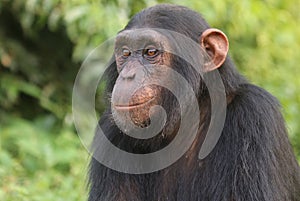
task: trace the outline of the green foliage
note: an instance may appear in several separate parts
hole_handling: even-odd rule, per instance
[[[124,27],[131,16],[143,8],[159,3],[166,2],[184,5],[202,13],[211,25],[224,31],[230,39],[230,53],[242,73],[252,82],[265,88],[277,97],[281,103],[291,139],[298,157],[300,160],[300,127],[297,114],[300,110],[300,80],[297,76],[300,72],[298,67],[300,43],[300,14],[298,10],[300,6],[300,1],[294,0],[236,1],[232,0],[216,1],[211,0],[205,1],[152,0],[148,1],[120,0],[76,0],[72,1],[62,0],[1,0],[0,5],[0,200],[84,200],[85,196],[84,187],[87,157],[87,153],[80,144],[79,140],[72,128],[71,114],[71,101],[73,82],[81,64],[90,51],[107,39],[113,36]],[[97,110],[103,110],[103,103],[98,103]]]
[[[30,122],[23,119],[16,118],[8,119],[8,123],[2,124],[0,127],[1,132],[0,151],[0,200],[14,201],[17,200],[31,201],[48,200],[82,200],[85,196],[85,181],[84,179],[86,170],[87,158],[86,152],[83,148],[75,134],[70,129],[64,128],[57,132],[53,127],[53,116],[38,117],[34,122]]]

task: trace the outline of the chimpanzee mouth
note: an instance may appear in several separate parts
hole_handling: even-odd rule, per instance
[[[155,96],[151,96],[153,97],[145,98],[142,100],[135,102],[130,102],[130,103],[126,105],[127,104],[114,104],[114,108],[117,110],[131,110],[136,109],[143,108],[147,106],[152,102],[155,100]]]

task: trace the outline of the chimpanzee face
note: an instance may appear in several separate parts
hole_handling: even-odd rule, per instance
[[[165,37],[159,33],[150,29],[141,31],[129,30],[121,32],[117,37],[115,45],[115,57],[117,65],[117,70],[119,74],[112,93],[112,108],[115,120],[124,124],[129,123],[126,121],[132,121],[137,126],[144,127],[150,124],[150,116],[155,114],[149,110],[155,105],[160,105],[162,102],[162,88],[153,84],[149,84],[150,80],[152,83],[154,79],[158,79],[159,76],[155,76],[164,71],[165,67],[169,65],[169,54],[165,50],[167,45]]]

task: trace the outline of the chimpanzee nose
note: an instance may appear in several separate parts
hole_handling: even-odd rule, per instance
[[[133,80],[135,77],[136,73],[136,69],[128,69],[130,70],[125,69],[121,71],[120,74],[121,78],[123,78],[125,80]]]

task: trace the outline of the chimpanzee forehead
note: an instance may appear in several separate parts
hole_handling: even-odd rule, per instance
[[[134,47],[147,44],[150,43],[154,45],[164,45],[166,41],[166,37],[162,34],[155,30],[151,29],[133,29],[131,30],[126,30],[122,31],[117,35],[116,40],[115,46],[118,47],[125,45],[129,46]]]

